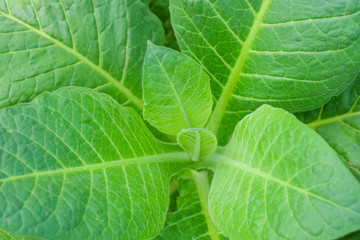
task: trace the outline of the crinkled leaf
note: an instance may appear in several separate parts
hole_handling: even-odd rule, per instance
[[[203,127],[206,123],[211,113],[212,107],[212,97],[210,87],[209,78],[203,70],[201,66],[192,59],[185,55],[168,48],[156,46],[149,42],[144,64],[143,74],[143,83],[144,111],[143,115],[146,120],[161,131],[168,134],[175,135],[183,129],[192,128],[192,127],[199,128]]]
[[[87,89],[70,87],[58,90],[51,94],[43,94],[29,104],[22,104],[0,110],[0,228],[17,236],[31,236],[50,239],[147,239],[155,236],[163,226],[169,202],[168,197],[168,188],[170,177],[186,162],[191,161],[179,147],[163,143],[154,138],[134,110],[122,107],[110,97]]]
[[[212,0],[195,1],[191,0],[171,0],[170,9],[174,28],[181,50],[194,58],[204,67],[211,78],[212,84],[212,91],[217,103],[208,127],[219,135],[218,139],[222,144],[226,143],[236,124],[241,118],[265,103],[284,108],[290,111],[302,111],[319,107],[332,97],[344,91],[346,86],[356,77],[360,63],[360,26],[360,2],[351,0],[296,0],[292,1],[278,0],[226,0],[222,1]]]
[[[217,140],[214,134],[208,130],[199,128],[191,128],[189,129],[185,129],[178,133],[177,137],[177,141],[182,148],[189,154],[193,161],[197,161],[203,156],[209,155],[215,151],[217,147]]]
[[[203,159],[214,168],[215,174],[212,184],[209,197],[209,206],[212,219],[221,231],[232,239],[333,239],[360,229],[360,184],[343,164],[337,155],[331,148],[319,135],[297,120],[294,116],[282,110],[265,105],[243,119],[237,126],[230,142],[216,153]]]
[[[345,92],[338,96],[333,98],[331,101],[319,109],[314,110],[307,112],[298,114],[299,119],[300,119],[307,123],[310,127],[314,129],[329,143],[358,179],[360,180],[360,77],[350,85]]]
[[[0,0],[0,108],[22,102],[26,102],[45,91],[52,91],[64,86],[81,86],[94,88],[110,94],[122,103],[131,103],[141,108],[141,71],[146,48],[146,41],[151,40],[160,44],[163,35],[160,21],[150,12],[145,2],[140,0],[127,0],[121,1],[101,0],[85,1],[63,0],[26,0],[18,1]]]
[[[203,182],[209,182],[203,177],[207,178],[207,174],[203,172],[196,172],[192,170],[182,172],[176,179],[178,184],[179,195],[176,201],[177,203],[177,211],[168,214],[165,227],[154,240],[222,240],[227,239],[220,234],[219,234],[208,213],[207,201],[209,188],[209,185],[204,186]]]

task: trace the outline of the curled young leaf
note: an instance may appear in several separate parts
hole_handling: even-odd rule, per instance
[[[177,141],[182,148],[189,154],[192,160],[197,161],[202,157],[209,155],[215,151],[217,147],[217,140],[214,134],[210,131],[205,129],[197,128],[192,128],[186,129],[178,133],[177,137]]]

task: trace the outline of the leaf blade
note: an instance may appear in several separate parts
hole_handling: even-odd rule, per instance
[[[215,174],[209,197],[211,215],[216,224],[225,235],[235,239],[245,238],[254,239],[261,237],[265,239],[318,239],[339,237],[359,229],[360,208],[359,193],[360,185],[345,167],[329,146],[317,135],[285,111],[267,106],[263,106],[255,112],[242,120],[238,125],[231,141],[213,157],[209,156],[205,158],[213,167]],[[342,188],[346,185],[347,189]]]
[[[263,1],[233,1],[221,2],[210,0],[197,2],[186,0],[172,0],[170,8],[175,31],[181,50],[192,57],[200,63],[211,78],[211,85],[215,100],[219,106],[214,113],[208,127],[218,133],[219,144],[226,144],[235,126],[233,119],[239,120],[265,103],[294,112],[307,110],[321,106],[332,97],[342,92],[345,88],[356,76],[360,58],[355,54],[360,45],[360,34],[357,24],[360,20],[359,7],[358,3],[350,2],[341,4],[337,1],[305,2],[294,2],[285,5],[281,0]],[[346,33],[339,30],[342,26],[348,26],[351,30]]]
[[[122,103],[130,100],[134,106],[142,108],[141,95],[141,73],[142,61],[146,48],[146,41],[150,39],[160,43],[162,35],[160,22],[148,10],[146,4],[139,1],[131,3],[126,1],[116,2],[97,0],[87,3],[80,3],[72,4],[72,1],[61,1],[27,1],[20,4],[9,3],[0,12],[0,21],[6,26],[1,29],[0,39],[9,43],[0,48],[1,74],[0,83],[3,89],[0,96],[2,107],[8,106],[21,102],[26,102],[32,99],[43,91],[51,91],[64,86],[81,86],[99,89],[110,94]],[[140,19],[136,13],[143,12]],[[59,23],[51,25],[52,21]]]
[[[134,110],[123,108],[110,97],[82,88],[63,88],[51,94],[43,94],[30,103],[0,110],[1,137],[0,143],[0,193],[1,203],[0,228],[14,235],[56,239],[103,238],[141,239],[153,237],[161,229],[168,205],[168,184],[171,176],[189,160],[186,154],[180,152],[178,147],[160,142],[154,138]]]
[[[203,127],[206,123],[211,113],[212,101],[209,79],[199,64],[187,56],[170,49],[153,45],[149,42],[147,54],[145,58],[143,76],[143,92],[145,102],[143,116],[151,124],[163,132],[168,134],[175,135],[183,129],[194,127]]]

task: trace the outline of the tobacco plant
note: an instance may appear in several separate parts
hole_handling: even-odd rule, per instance
[[[347,239],[358,239],[360,226],[360,80],[357,76],[360,69],[360,0],[189,0],[151,1],[151,13],[148,0],[0,0],[0,239],[177,239],[181,240],[194,239],[338,239],[348,234]],[[164,48],[164,26],[166,36]]]

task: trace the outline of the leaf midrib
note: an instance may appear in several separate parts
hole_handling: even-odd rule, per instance
[[[179,105],[180,110],[183,116],[184,121],[187,127],[190,128],[192,127],[190,120],[188,116],[182,103],[182,101],[169,75],[159,58],[155,52],[153,48],[153,45],[149,44],[148,45],[153,53],[158,63],[162,70],[165,74],[171,88],[177,101]]]
[[[116,88],[128,98],[135,106],[141,110],[143,106],[142,100],[141,100],[136,96],[127,88],[121,83],[101,67],[97,65],[84,56],[80,53],[69,47],[63,43],[46,33],[38,29],[10,14],[0,11],[0,14],[9,19],[16,22],[21,25],[27,28],[33,32],[50,41],[61,48],[69,53],[97,72],[101,75],[112,85]]]
[[[161,163],[173,163],[177,162],[179,163],[183,162],[184,163],[188,162],[191,163],[192,161],[186,153],[182,152],[173,152],[175,153],[170,153],[139,157],[132,158],[119,160],[108,162],[98,163],[89,165],[73,167],[53,170],[46,171],[40,172],[34,172],[22,175],[13,176],[1,179],[0,178],[0,183],[17,180],[32,177],[46,176],[67,173],[71,173],[85,171],[89,171],[101,169],[105,169],[115,167],[121,167],[133,164],[138,164]]]
[[[316,120],[307,124],[310,128],[315,129],[321,126],[327,125],[330,124],[341,121],[347,118],[353,117],[360,116],[360,112],[350,112],[332,117],[319,120]]]
[[[257,15],[256,15],[248,36],[243,46],[239,57],[235,65],[230,74],[227,82],[220,97],[207,126],[207,128],[211,131],[216,135],[219,129],[222,120],[225,114],[226,109],[232,94],[237,82],[240,78],[240,74],[247,60],[250,53],[251,47],[256,38],[257,34],[261,27],[261,24],[270,5],[273,0],[265,0],[261,7]]]
[[[215,166],[220,167],[217,165],[226,165],[237,168],[241,170],[263,178],[277,183],[287,188],[291,188],[299,192],[313,197],[325,202],[338,208],[341,208],[352,213],[360,216],[360,213],[355,211],[351,209],[338,204],[332,201],[322,197],[318,195],[293,185],[280,179],[276,178],[270,174],[261,171],[245,164],[232,159],[226,156],[222,155],[218,153],[216,153],[208,157],[205,157],[204,160],[205,165],[210,165],[209,167]]]

